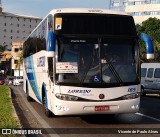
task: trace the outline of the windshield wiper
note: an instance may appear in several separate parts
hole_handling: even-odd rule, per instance
[[[122,83],[123,83],[123,82],[117,71],[115,69],[111,62],[109,60],[107,56],[105,57],[106,63],[104,64],[108,64],[109,68],[111,71],[113,75],[117,81],[117,82]]]

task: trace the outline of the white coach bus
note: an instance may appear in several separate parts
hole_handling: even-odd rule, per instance
[[[138,38],[136,32],[135,24],[132,16],[127,15],[127,14],[114,11],[99,9],[59,9],[55,10],[52,10],[32,32],[24,43],[24,50],[23,54],[24,58],[24,90],[29,101],[33,99],[45,106],[45,112],[48,117],[52,114],[57,115],[72,115],[95,114],[108,114],[131,113],[137,112],[139,110],[140,96],[140,74],[139,51]],[[153,58],[153,46],[149,37],[143,33],[140,38],[147,44],[147,58]]]

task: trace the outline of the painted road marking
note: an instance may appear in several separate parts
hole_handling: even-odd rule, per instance
[[[149,116],[139,113],[136,113],[136,114],[150,119],[160,122],[160,119],[159,119]]]

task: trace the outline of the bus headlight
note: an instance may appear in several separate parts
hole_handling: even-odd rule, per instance
[[[124,100],[133,99],[138,98],[140,95],[140,93],[134,93],[132,94],[126,95],[122,97]]]
[[[78,97],[70,95],[57,93],[57,94],[54,95],[59,99],[69,101],[77,101],[78,99]]]

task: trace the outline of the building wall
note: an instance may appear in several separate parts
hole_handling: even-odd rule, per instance
[[[11,53],[12,56],[11,61],[11,66],[14,76],[20,76],[18,75],[23,76],[23,64],[17,65],[19,63],[20,57],[22,54],[23,42],[12,42],[12,46]]]
[[[111,6],[110,4],[110,9],[117,10],[124,11],[127,4],[127,0],[110,0],[111,2],[110,1]]]
[[[115,7],[109,6],[112,8],[110,9],[119,10],[123,10],[127,13],[133,16],[136,24],[142,23],[142,22],[146,20],[150,17],[155,17],[159,19],[160,19],[160,0],[111,0],[113,5],[113,2],[120,1],[122,3],[126,1],[126,5],[120,4],[120,6],[113,6]]]
[[[38,25],[41,20],[40,18],[34,17],[25,16],[21,15],[17,15],[10,13],[3,13],[2,11],[2,14],[0,14],[0,45],[5,46],[3,45],[7,45],[10,49],[11,47],[11,43],[14,41],[24,41],[35,27]]]

